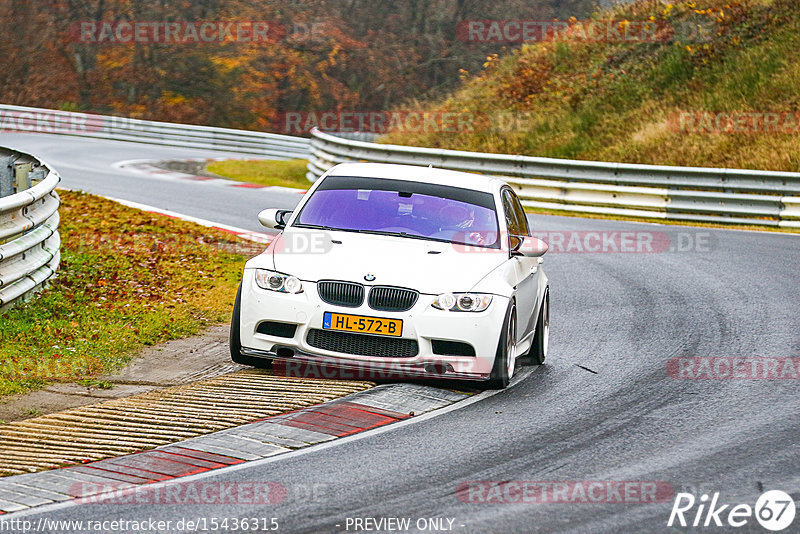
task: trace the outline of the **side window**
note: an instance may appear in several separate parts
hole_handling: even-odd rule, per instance
[[[509,189],[504,189],[502,193],[502,199],[506,222],[509,234],[514,235],[527,235],[522,233],[523,229],[520,225],[517,211],[515,207],[513,194]]]
[[[531,235],[530,230],[525,212],[523,207],[518,197],[513,191],[509,191],[520,229],[520,233],[516,235],[529,236]]]

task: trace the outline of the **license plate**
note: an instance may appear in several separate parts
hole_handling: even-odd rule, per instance
[[[402,320],[380,318],[325,312],[323,318],[323,329],[383,335],[394,336],[402,336]]]

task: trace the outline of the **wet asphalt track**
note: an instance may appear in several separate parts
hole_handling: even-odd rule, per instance
[[[662,481],[679,491],[720,493],[720,503],[753,503],[762,491],[781,488],[800,503],[800,380],[675,380],[665,372],[669,358],[703,356],[800,357],[800,236],[651,225],[564,217],[532,216],[537,231],[630,231],[667,233],[673,240],[708,239],[708,246],[682,252],[640,253],[548,253],[544,264],[551,281],[551,343],[549,361],[515,387],[450,413],[320,448],[313,448],[242,469],[218,472],[201,482],[279,482],[289,490],[285,501],[270,505],[179,505],[92,504],[32,512],[29,519],[166,520],[237,517],[277,518],[282,532],[346,532],[347,518],[394,517],[453,519],[453,532],[688,532],[694,529],[665,526],[673,501],[647,504],[521,503],[495,504],[464,503],[455,493],[460,483],[476,481]],[[110,169],[109,164],[123,159],[216,156],[212,153],[33,135],[0,134],[0,144],[30,150],[55,166],[64,177],[63,186],[126,199],[257,231],[256,214],[263,207],[289,207],[297,198],[243,189],[213,187],[202,183],[162,181]],[[763,531],[753,519],[737,532]],[[696,531],[727,532],[732,528],[709,528]],[[790,531],[798,532],[799,517]]]

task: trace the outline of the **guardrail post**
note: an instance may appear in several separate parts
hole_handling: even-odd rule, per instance
[[[42,180],[46,178],[47,174],[47,170],[43,167],[39,167],[34,169],[29,173],[28,177],[31,188],[34,184],[34,183]]]
[[[24,163],[15,165],[15,180],[16,192],[24,191],[31,188],[31,172],[33,167],[33,163]]]
[[[12,157],[4,157],[0,159],[0,198],[14,194],[14,175],[12,165]]]

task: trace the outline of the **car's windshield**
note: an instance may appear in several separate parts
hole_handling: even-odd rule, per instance
[[[295,221],[293,226],[374,233],[494,248],[499,248],[498,225],[493,196],[489,193],[460,188],[399,180],[376,179],[356,177],[328,177],[310,197]]]

